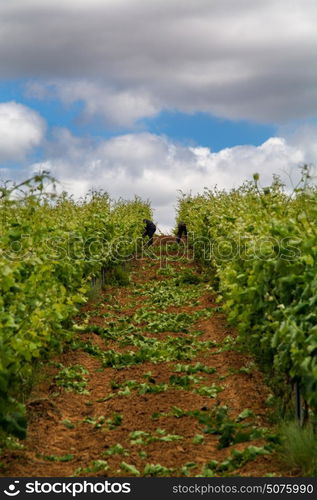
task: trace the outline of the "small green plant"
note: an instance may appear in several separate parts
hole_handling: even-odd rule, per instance
[[[123,420],[123,418],[121,414],[114,412],[112,415],[112,417],[107,419],[106,423],[107,423],[109,429],[112,430],[121,425]]]
[[[121,462],[120,466],[123,471],[127,472],[132,475],[135,476],[140,476],[141,474],[140,472],[134,465],[126,463],[127,462]]]
[[[71,429],[75,428],[75,424],[68,419],[65,419],[61,422],[66,428]]]
[[[131,389],[137,389],[139,394],[154,393],[158,393],[166,391],[168,388],[168,384],[157,384],[154,378],[148,377],[149,383],[140,383],[134,380],[127,380],[121,384],[115,381],[112,381],[111,385],[113,389],[120,389],[117,394],[120,396],[129,396],[131,393]]]
[[[170,384],[179,387],[186,389],[190,388],[192,384],[195,384],[201,381],[202,377],[198,377],[194,375],[171,375],[169,379]]]
[[[170,265],[168,265],[165,267],[160,268],[157,272],[157,275],[162,276],[169,277],[173,277],[176,275],[177,271],[175,268]]]
[[[102,398],[97,399],[96,402],[104,402],[109,400],[115,397],[115,394],[113,393],[109,393],[108,395]]]
[[[266,433],[266,430],[258,427],[250,422],[243,423],[244,420],[254,416],[253,412],[248,409],[243,410],[235,419],[231,419],[228,415],[228,406],[220,406],[213,409],[209,417],[202,419],[206,425],[204,432],[212,434],[219,434],[219,441],[218,448],[221,449],[237,443],[248,441],[265,437]]]
[[[177,283],[180,284],[187,284],[196,285],[200,283],[201,282],[201,278],[195,273],[190,269],[185,269],[180,275],[177,279]]]
[[[97,429],[102,428],[105,423],[106,420],[104,416],[94,417],[86,416],[82,421],[83,423],[87,423],[92,425],[93,427]]]
[[[139,364],[148,361],[155,362],[166,361],[187,361],[196,357],[198,353],[214,346],[213,341],[198,341],[194,338],[174,337],[167,337],[161,341],[147,337],[135,340],[131,343],[140,348],[136,351],[118,352],[112,349],[105,351],[98,349],[93,349],[95,355],[101,359],[104,367],[113,367],[117,369],[123,369],[124,367]]]
[[[0,431],[0,442],[3,447],[9,449],[13,450],[24,449],[24,444],[21,443],[19,439],[13,436],[7,435],[4,433]]]
[[[234,444],[258,439],[265,438],[269,444],[267,446],[271,446],[277,442],[278,438],[275,434],[271,434],[264,428],[259,427],[249,420],[255,416],[252,411],[248,409],[243,410],[234,420],[228,416],[228,406],[217,406],[211,411],[206,408],[199,410],[186,410],[173,406],[169,412],[165,413],[157,413],[152,414],[152,419],[156,420],[161,417],[172,416],[176,418],[193,417],[203,426],[202,431],[206,434],[219,435],[218,448],[222,449]],[[198,444],[201,437],[194,437]]]
[[[240,373],[251,374],[256,369],[256,365],[255,362],[251,361],[249,361],[246,365],[241,367],[238,371]]]
[[[174,367],[175,372],[183,372],[191,374],[194,374],[198,372],[204,372],[202,373],[212,374],[216,372],[216,368],[206,366],[199,362],[198,361],[195,365],[183,364],[178,364]]]
[[[180,471],[182,475],[186,476],[190,476],[192,472],[193,469],[197,468],[197,464],[194,462],[188,462],[181,467]]]
[[[89,466],[84,468],[80,467],[75,470],[74,473],[74,477],[79,476],[82,474],[93,473],[102,472],[106,472],[109,468],[107,461],[103,460],[94,460]]]
[[[202,386],[195,390],[196,393],[202,396],[207,396],[211,398],[216,398],[218,393],[222,391],[223,391],[223,387],[213,384],[209,386]]]
[[[162,464],[146,464],[143,471],[144,476],[155,477],[165,477],[169,475],[173,472],[173,470],[161,465]]]
[[[317,437],[313,429],[312,424],[302,428],[295,422],[289,422],[283,424],[280,429],[281,444],[279,450],[280,455],[282,459],[289,468],[302,476],[317,477]]]
[[[45,460],[55,462],[66,462],[70,461],[74,459],[74,455],[72,454],[67,454],[62,456],[50,455],[39,455]]]
[[[131,445],[146,445],[152,442],[158,441],[167,442],[171,442],[183,439],[183,437],[179,435],[173,434],[166,434],[166,430],[159,428],[157,428],[155,434],[149,432],[140,430],[134,431],[130,433],[130,441]]]
[[[227,335],[223,340],[221,346],[216,352],[215,350],[213,354],[217,354],[228,351],[235,350],[239,350],[239,347],[241,350],[241,347],[237,344],[237,340],[230,335]]]
[[[129,455],[129,452],[120,444],[118,443],[112,446],[111,446],[105,451],[102,453],[105,455],[111,456],[112,455]]]
[[[72,366],[66,367],[60,370],[58,374],[55,377],[56,385],[63,388],[67,391],[71,391],[76,392],[82,394],[89,394],[89,391],[85,388],[87,387],[88,379],[83,376],[89,374],[88,370],[82,366],[77,364]]]
[[[137,324],[145,325],[143,328],[153,333],[172,332],[177,332],[188,333],[190,326],[199,320],[209,318],[212,314],[212,310],[204,309],[190,313],[182,312],[177,313],[167,312],[160,312],[153,308],[145,307],[137,311],[133,317],[133,321]]]
[[[205,438],[204,437],[203,435],[197,434],[196,434],[193,439],[193,441],[192,439],[193,444],[201,444],[203,443]]]
[[[201,473],[196,477],[212,477],[225,474],[239,468],[248,462],[252,461],[258,457],[256,456],[262,455],[269,454],[270,450],[265,447],[250,446],[241,451],[236,449],[232,450],[231,454],[228,458],[221,462],[219,462],[216,460],[212,460],[206,464],[203,468]]]
[[[104,284],[107,285],[128,286],[130,283],[129,271],[127,270],[125,266],[121,265],[120,267],[119,265],[111,269],[108,269],[104,275]]]

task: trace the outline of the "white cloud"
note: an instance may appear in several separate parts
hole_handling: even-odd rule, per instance
[[[184,112],[201,111],[229,119],[248,119],[261,122],[283,122],[291,119],[311,117],[315,113],[317,68],[315,57],[317,36],[315,17],[315,0],[171,0],[106,0],[78,1],[72,0],[12,0],[0,4],[0,76],[7,78],[30,78],[37,86],[37,92],[46,93],[46,84],[52,84],[58,96],[66,102],[83,99],[87,115],[103,115],[110,124],[128,126],[138,118],[151,116],[161,109],[175,109]]]
[[[33,170],[43,169],[50,170],[61,182],[60,189],[65,189],[76,196],[82,196],[92,187],[105,189],[113,198],[122,197],[131,198],[136,194],[150,199],[155,210],[155,219],[164,230],[174,225],[174,207],[179,189],[185,192],[199,193],[206,187],[211,187],[217,184],[220,188],[238,187],[244,181],[252,178],[252,173],[259,172],[262,186],[271,184],[273,174],[281,175],[284,180],[288,181],[287,173],[291,175],[295,184],[298,177],[298,166],[306,162],[306,153],[309,149],[309,144],[301,145],[299,138],[296,143],[282,137],[273,137],[259,146],[239,146],[225,149],[214,153],[207,148],[195,147],[186,147],[172,142],[165,137],[147,133],[123,135],[96,143],[90,140],[77,138],[64,129],[56,129],[54,141],[48,146],[46,163],[33,165]],[[312,133],[311,140],[315,139]]]
[[[283,136],[287,138],[287,142],[291,145],[299,150],[302,154],[304,158],[305,163],[317,166],[317,143],[316,139],[317,135],[317,124],[311,125],[313,124],[305,124],[281,127],[279,133]]]
[[[108,125],[118,127],[132,127],[139,118],[151,117],[158,113],[160,109],[154,98],[145,91],[119,90],[109,88],[98,83],[87,80],[81,80],[79,81],[57,81],[44,84],[37,82],[29,82],[26,86],[26,92],[28,96],[44,99],[55,95],[66,104],[71,104],[80,101],[84,103],[84,111],[82,115],[82,119],[89,119],[95,116],[104,118]]]
[[[42,118],[36,112],[25,106],[12,101],[8,102],[0,103],[0,162],[17,161],[23,160],[28,153],[42,141],[45,129],[45,124]]]

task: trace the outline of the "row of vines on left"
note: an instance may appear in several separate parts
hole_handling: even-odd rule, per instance
[[[149,203],[136,198],[131,201],[120,200],[114,203],[105,192],[92,192],[78,201],[64,193],[57,195],[54,186],[54,179],[45,173],[33,177],[18,185],[6,184],[0,188],[0,396],[0,430],[24,438],[26,431],[25,409],[21,389],[27,385],[37,361],[48,358],[55,352],[60,352],[72,335],[71,320],[81,304],[86,301],[91,282],[103,272],[110,272],[132,257],[139,243],[143,227],[143,219],[152,217]]]

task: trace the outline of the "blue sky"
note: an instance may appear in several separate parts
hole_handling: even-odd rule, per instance
[[[54,0],[12,0],[8,2],[0,1],[0,179],[20,179],[42,169],[49,170],[60,180],[61,187],[79,197],[92,187],[107,189],[112,197],[141,195],[152,200],[156,219],[165,229],[173,224],[173,209],[178,190],[196,192],[216,184],[227,189],[237,186],[258,171],[264,185],[271,183],[273,173],[296,180],[301,164],[317,162],[316,130],[317,124],[316,6],[313,0],[292,0],[292,10],[288,0],[185,0],[154,0]]]
[[[146,120],[146,125],[148,130],[153,133],[163,133],[175,140],[190,145],[198,145],[210,148],[213,151],[218,151],[222,149],[239,145],[260,145],[276,133],[276,126],[267,124],[259,124],[241,120],[236,121],[228,120],[213,116],[206,113],[201,113],[188,114],[168,111],[160,113],[157,117]]]
[[[1,101],[15,101],[23,104],[37,111],[46,121],[49,127],[66,127],[76,135],[93,135],[102,138],[107,138],[121,134],[138,131],[146,131],[156,134],[163,134],[174,140],[186,145],[207,147],[214,151],[218,151],[224,148],[240,145],[260,145],[275,134],[277,127],[272,124],[261,124],[243,120],[228,120],[210,115],[202,112],[194,113],[184,113],[171,110],[161,111],[155,117],[140,119],[132,128],[116,127],[106,125],[99,119],[84,120],[80,116],[84,106],[81,100],[66,106],[59,100],[55,98],[39,99],[28,95],[26,89],[29,82],[21,80],[0,83],[0,91]]]

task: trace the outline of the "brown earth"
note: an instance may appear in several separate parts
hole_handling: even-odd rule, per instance
[[[270,428],[269,411],[265,403],[269,393],[261,374],[255,366],[251,357],[229,346],[227,350],[220,350],[228,336],[235,337],[235,331],[227,325],[224,315],[217,311],[210,319],[199,319],[192,330],[201,330],[198,341],[213,341],[215,345],[198,354],[190,361],[146,362],[125,367],[119,370],[111,367],[103,368],[100,359],[80,349],[68,349],[53,361],[65,366],[80,365],[89,371],[87,388],[90,394],[69,392],[57,386],[55,377],[60,368],[53,364],[43,364],[38,382],[34,387],[27,404],[29,422],[27,439],[23,443],[23,449],[6,450],[1,458],[3,476],[18,477],[58,477],[79,475],[116,477],[132,475],[120,467],[122,461],[132,465],[142,472],[146,464],[158,464],[173,470],[167,475],[180,476],[186,474],[180,470],[187,463],[196,463],[187,475],[195,476],[200,473],[203,465],[213,460],[224,461],[234,449],[243,450],[250,445],[259,446],[266,444],[264,439],[239,443],[218,450],[219,435],[203,433],[204,426],[193,416],[162,416],[156,420],[151,417],[155,412],[168,412],[176,406],[184,410],[199,410],[207,412],[216,406],[228,405],[230,417],[234,418],[247,408],[254,412],[257,425]],[[163,263],[148,257],[133,261],[131,275],[132,283],[125,287],[107,287],[97,298],[84,306],[77,320],[80,325],[86,313],[89,318],[89,324],[104,327],[112,320],[125,316],[132,316],[151,297],[132,294],[136,286],[144,283],[162,281],[169,279],[158,273]],[[215,369],[213,374],[201,373],[194,374],[203,377],[202,385],[214,384],[223,388],[216,398],[200,395],[192,391],[170,387],[165,392],[140,394],[134,388],[128,396],[117,395],[111,399],[105,400],[108,395],[119,391],[113,387],[114,381],[120,384],[129,379],[142,383],[146,381],[144,375],[150,372],[155,384],[168,383],[177,363],[193,365],[198,362]],[[235,476],[263,476],[269,474],[280,476],[288,475],[275,453],[262,455],[229,473]],[[157,428],[165,429],[165,434],[180,435],[181,439],[170,442],[156,440],[147,444],[131,445],[129,434],[140,429],[158,437]],[[80,341],[89,341],[104,351],[111,348],[118,352],[137,351],[135,346],[120,346],[116,340],[104,340],[96,333],[78,333]],[[169,306],[166,311],[175,313],[200,311],[205,308],[218,306],[205,286],[197,305]],[[186,337],[187,333],[159,332],[143,331],[142,335],[163,340],[170,337]],[[128,451],[127,455],[106,455],[107,450],[118,442]],[[186,262],[169,261],[169,265],[178,270],[185,267],[199,271],[189,258]],[[108,470],[77,470],[92,467],[95,460],[107,460]],[[122,417],[122,424],[110,428],[106,421],[112,418],[119,413]],[[100,425],[84,422],[87,417],[91,419],[102,417]],[[202,443],[194,444],[193,439],[196,434],[205,436]],[[69,461],[55,461],[66,455],[72,455]],[[165,245],[169,240],[161,238],[155,241]],[[71,423],[70,428],[65,425],[65,419]]]

